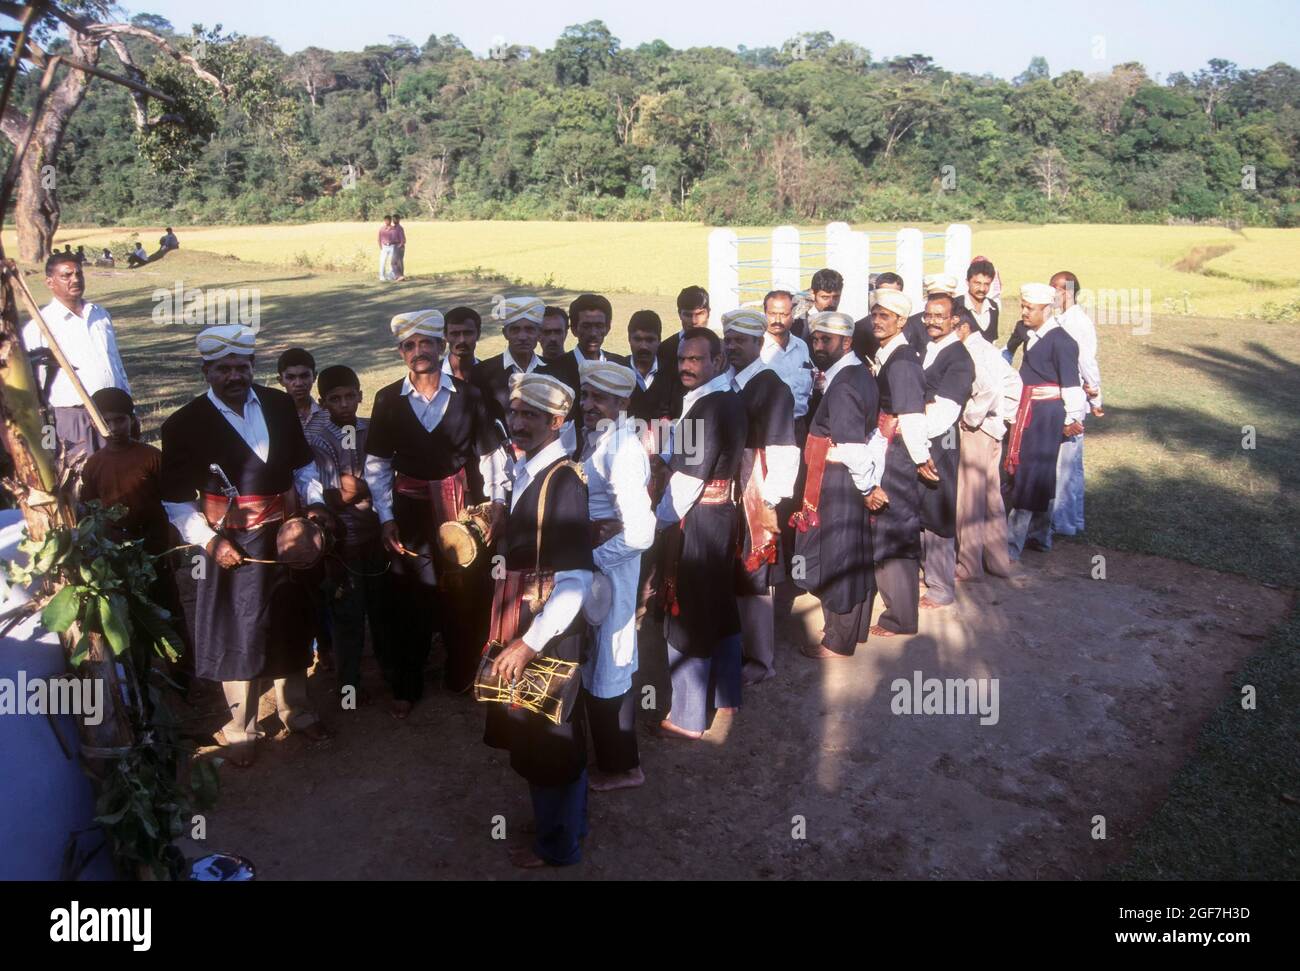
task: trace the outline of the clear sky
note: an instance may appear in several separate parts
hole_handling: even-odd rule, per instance
[[[601,18],[627,48],[659,37],[675,48],[695,46],[777,46],[800,31],[824,30],[868,48],[876,59],[916,52],[928,54],[946,69],[1011,78],[1025,68],[1033,55],[1045,55],[1053,75],[1075,68],[1089,74],[1129,60],[1141,61],[1152,75],[1198,69],[1213,57],[1224,57],[1246,68],[1262,68],[1281,60],[1300,68],[1300,0],[1078,0],[1067,2],[1020,0],[821,0],[814,2],[755,0],[465,0],[453,3],[442,0],[298,0],[294,3],[265,0],[144,0],[124,4],[131,13],[148,12],[164,16],[182,31],[196,21],[247,34],[268,36],[289,53],[311,46],[352,51],[399,34],[421,45],[431,33],[452,33],[482,57],[496,40],[548,49],[565,26]]]

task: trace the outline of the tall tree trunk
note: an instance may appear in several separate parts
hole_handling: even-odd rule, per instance
[[[73,113],[83,100],[91,77],[83,72],[61,65],[62,80],[54,84],[38,117],[31,141],[24,157],[15,194],[15,219],[20,260],[40,263],[50,254],[60,219],[54,164]],[[69,37],[72,57],[91,66],[98,66],[100,43],[70,30]],[[17,149],[30,121],[14,111],[7,111],[2,130]]]

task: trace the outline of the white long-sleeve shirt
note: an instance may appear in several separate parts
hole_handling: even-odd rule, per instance
[[[1099,408],[1102,403],[1100,372],[1097,357],[1098,339],[1095,325],[1080,305],[1074,304],[1065,313],[1057,315],[1055,319],[1077,343],[1079,347],[1079,367],[1081,384],[1096,388],[1099,393],[1089,402]]]
[[[759,488],[760,496],[767,504],[774,506],[781,500],[792,496],[799,469],[800,451],[796,445],[765,445],[764,449],[766,464],[766,470]],[[732,389],[739,393],[757,374],[771,367],[760,357],[738,373],[732,368],[728,371],[731,381]]]
[[[408,374],[404,379],[399,393],[406,398],[412,410],[426,431],[432,432],[446,414],[450,401],[450,395],[456,392],[451,373],[443,369],[440,373],[439,386],[432,396],[426,396],[413,387]],[[392,459],[367,454],[364,466],[364,476],[371,494],[374,509],[382,524],[393,520],[393,486],[395,478]],[[506,461],[499,448],[479,459],[479,469],[487,496],[494,502],[505,502]]]
[[[914,464],[921,465],[930,459],[926,417],[924,413],[909,413],[898,415],[898,433]],[[880,346],[877,352],[875,372],[878,375],[893,352],[907,344],[906,336],[901,331]]]
[[[1006,434],[1008,421],[1013,420],[1017,409],[1023,383],[1016,369],[1007,363],[998,349],[979,333],[972,331],[964,343],[975,364],[976,374],[971,397],[964,408],[962,419],[966,425],[977,428],[996,440],[1000,440]]]
[[[111,386],[130,393],[128,379],[120,357],[111,316],[102,306],[86,301],[79,315],[55,299],[41,309],[41,315],[89,395]],[[50,387],[49,404],[56,407],[83,406],[84,402],[78,397],[68,377],[60,366]],[[22,341],[28,351],[49,346],[35,319],[30,319],[22,330]]]
[[[794,398],[794,418],[799,419],[807,414],[813,386],[814,371],[807,342],[793,335],[789,335],[786,347],[782,348],[778,341],[769,333],[764,335],[760,359],[775,371],[790,389]]]
[[[540,652],[552,638],[564,631],[576,616],[590,592],[592,581],[592,570],[562,570],[555,573],[553,590],[539,614],[534,619],[521,640],[534,652]],[[524,462],[516,463],[510,502],[512,510],[532,481],[549,465],[568,454],[557,438]],[[587,542],[585,534],[574,541]],[[539,506],[538,515],[543,516],[545,511]]]
[[[249,388],[241,414],[231,409],[209,388],[208,398],[254,453],[265,463],[269,455],[270,439],[263,410],[254,390]],[[163,502],[164,507],[169,519],[186,543],[205,548],[215,535],[201,510],[200,502],[197,498],[187,502]],[[306,505],[323,504],[323,489],[315,462],[312,461],[294,470],[293,474],[295,490]]]

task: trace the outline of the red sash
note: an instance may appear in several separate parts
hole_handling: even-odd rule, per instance
[[[1024,430],[1031,425],[1033,406],[1034,401],[1056,400],[1061,398],[1061,386],[1054,384],[1023,385],[1004,467],[1009,474],[1014,475],[1020,463],[1020,450]]]

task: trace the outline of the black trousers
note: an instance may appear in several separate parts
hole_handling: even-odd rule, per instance
[[[847,613],[834,613],[822,605],[824,626],[823,641],[824,646],[835,653],[845,656],[852,656],[858,643],[865,642],[868,637],[872,599],[869,595],[866,600],[856,605]]]
[[[612,774],[630,771],[640,765],[636,736],[635,687],[619,696],[607,699],[597,698],[584,689],[582,693],[588,722],[591,730],[597,765],[601,772]]]
[[[491,558],[481,554],[471,566],[463,570],[444,566],[437,599],[440,626],[447,655],[444,673],[444,684],[449,690],[460,693],[472,687],[489,629],[492,595]]]

